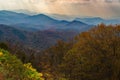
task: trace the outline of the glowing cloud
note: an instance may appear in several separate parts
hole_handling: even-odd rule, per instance
[[[58,14],[69,15],[77,17],[80,16],[98,16],[106,18],[111,18],[120,17],[120,0],[0,0],[0,9],[3,10],[19,10],[19,9],[32,11],[33,12],[41,13]]]

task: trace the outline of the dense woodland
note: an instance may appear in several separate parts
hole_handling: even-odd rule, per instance
[[[20,44],[21,45],[12,45],[12,47],[9,43],[5,42],[0,43],[0,48],[8,51],[13,55],[17,56],[22,62],[21,64],[31,63],[33,67],[37,69],[37,71],[43,74],[42,77],[45,80],[120,80],[120,25],[109,25],[107,26],[103,24],[100,24],[89,30],[85,32],[83,32],[78,35],[73,39],[69,40],[71,41],[66,42],[59,40],[55,45],[50,47],[50,48],[43,50],[39,52],[33,49],[29,49],[25,48]],[[16,69],[14,72],[20,69],[17,66]],[[27,78],[24,80],[37,80],[35,79],[27,79]],[[18,78],[14,78],[10,80],[15,80]],[[4,77],[7,73],[4,75],[5,74],[1,75]],[[1,60],[1,55],[0,58]],[[0,66],[1,68],[1,63]],[[15,65],[18,66],[20,65]],[[7,80],[9,79],[4,79]]]
[[[74,30],[49,30],[51,29],[47,30],[31,31],[23,30],[16,28],[15,28],[12,26],[7,25],[3,24],[0,24],[0,41],[2,42],[9,43],[11,45],[16,45],[18,44],[24,46],[28,48],[36,49],[40,51],[44,49],[46,49],[51,46],[55,44],[57,40],[61,40],[59,39],[66,41],[70,38],[74,38],[73,37],[78,34],[78,32]]]

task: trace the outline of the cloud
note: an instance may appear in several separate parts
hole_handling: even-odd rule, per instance
[[[76,17],[81,16],[98,16],[106,18],[116,17],[120,17],[120,0],[0,0],[0,9],[12,10],[16,10],[23,9],[39,13],[43,13],[56,14],[60,14],[74,16]]]

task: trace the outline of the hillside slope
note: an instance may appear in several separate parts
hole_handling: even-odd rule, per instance
[[[73,37],[78,33],[74,31],[65,31],[61,30],[61,31],[48,30],[42,31],[30,32],[24,31],[14,28],[10,26],[4,25],[0,25],[0,41],[3,42],[9,42],[13,44],[19,43],[23,45],[24,45],[29,48],[40,49],[40,50],[43,49],[47,48],[55,44],[57,40],[62,40],[66,41]]]

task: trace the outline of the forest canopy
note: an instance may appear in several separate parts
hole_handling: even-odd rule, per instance
[[[62,78],[63,77],[69,80],[119,80],[120,78],[120,25],[109,25],[107,26],[103,24],[101,24],[88,31],[80,33],[78,36],[76,36],[74,40],[70,42],[66,43],[62,42],[59,41],[57,45],[53,47],[44,52],[48,55],[49,55],[46,59],[51,67],[52,70],[51,71],[55,72],[55,71],[62,74]]]
[[[106,26],[105,24],[101,24],[85,32],[83,32],[78,35],[72,40],[68,42],[60,41],[58,41],[56,45],[52,46],[49,48],[43,51],[38,54],[34,55],[32,51],[29,51],[29,54],[31,54],[28,58],[28,56],[25,51],[18,48],[15,49],[16,53],[14,54],[14,50],[11,50],[7,44],[0,44],[0,48],[5,49],[9,50],[7,51],[12,51],[13,53],[12,55],[16,55],[19,59],[21,59],[24,64],[31,62],[32,65],[41,73],[42,73],[45,80],[120,80],[120,25],[110,25]],[[18,60],[17,59],[18,65],[23,64]],[[2,54],[3,53],[0,53],[0,57]],[[16,69],[18,69],[17,66]],[[21,54],[22,52],[22,56]],[[1,56],[0,58],[1,60]]]

